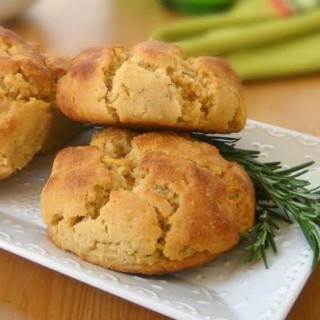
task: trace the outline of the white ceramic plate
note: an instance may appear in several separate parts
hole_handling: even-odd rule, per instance
[[[243,263],[244,251],[239,247],[204,267],[164,277],[146,277],[123,274],[103,269],[80,260],[76,257],[55,247],[46,237],[46,229],[41,220],[38,204],[41,189],[49,175],[53,156],[39,156],[30,166],[13,177],[0,183],[0,247],[18,255],[96,287],[176,319],[233,320],[277,320],[285,317],[305,283],[311,272],[312,253],[299,228],[295,225],[283,225],[276,239],[279,250],[277,257],[270,256],[270,269],[266,270],[261,263],[249,267]],[[240,147],[261,150],[261,161],[280,160],[286,167],[310,160],[320,161],[320,139],[249,120],[246,128],[241,134]],[[306,178],[316,185],[320,185],[320,163],[317,161]]]

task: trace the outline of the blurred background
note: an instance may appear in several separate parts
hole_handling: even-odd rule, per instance
[[[154,39],[172,42],[182,47],[186,56],[209,55],[222,56],[232,64],[244,81],[288,77],[320,72],[320,0],[133,0],[75,0],[71,1],[61,0],[0,0],[1,6],[0,18],[3,25],[13,28],[26,37],[39,42],[48,49],[72,56],[88,46],[107,44],[122,44],[128,47],[139,41]]]
[[[12,28],[25,37],[37,41],[50,50],[58,51],[60,53],[74,55],[88,46],[110,44],[121,44],[129,47],[138,41],[142,41],[149,38],[151,31],[169,21],[180,15],[163,8],[160,1],[156,0],[74,0],[34,0],[26,9],[8,19],[2,18],[2,23],[5,27]],[[1,8],[3,1],[11,2],[12,0],[0,0]]]

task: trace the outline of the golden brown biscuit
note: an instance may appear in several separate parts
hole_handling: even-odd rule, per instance
[[[74,59],[68,72],[58,83],[57,92],[57,100],[59,109],[69,117],[77,121],[90,122],[105,125],[110,124],[144,127],[162,127],[182,130],[227,133],[241,130],[244,126],[246,119],[246,111],[239,78],[226,62],[220,58],[208,57],[189,58],[183,61],[181,49],[173,44],[153,41],[149,41],[138,44],[127,54],[121,46],[98,47],[85,50]]]
[[[26,166],[27,164],[41,148],[47,149],[57,145],[51,141],[55,135],[56,119],[67,119],[54,107],[55,95],[55,86],[54,77],[45,64],[42,56],[34,47],[27,43],[15,33],[0,27],[0,180],[6,178],[16,171]],[[64,125],[72,128],[71,121],[67,120]],[[60,141],[60,145],[67,136],[64,135]]]
[[[128,273],[157,274],[169,273],[202,265],[238,244],[240,233],[246,231],[252,226],[254,217],[254,192],[252,184],[246,173],[238,164],[229,162],[223,159],[216,148],[206,143],[193,140],[188,137],[170,133],[152,133],[138,134],[122,129],[112,129],[108,128],[95,135],[90,146],[72,147],[61,150],[55,159],[51,175],[41,195],[41,208],[44,221],[47,225],[49,237],[57,246],[70,251],[90,262],[108,268]]]

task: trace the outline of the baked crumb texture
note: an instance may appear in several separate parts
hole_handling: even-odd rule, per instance
[[[72,147],[61,150],[55,159],[51,175],[42,193],[41,200],[41,208],[44,222],[48,225],[48,235],[56,245],[71,252],[92,263],[108,268],[128,273],[157,274],[169,273],[202,265],[235,246],[239,240],[239,234],[247,230],[252,226],[254,217],[254,192],[252,184],[246,173],[238,164],[229,162],[223,159],[215,147],[183,136],[171,133],[153,133],[137,134],[124,129],[112,129],[108,128],[95,135],[90,146]]]
[[[0,27],[0,180],[6,178],[16,171],[26,166],[37,152],[55,147],[76,131],[74,127],[80,127],[69,120],[55,107],[55,79],[59,78],[58,69],[58,64],[51,59],[51,71],[47,66],[41,53],[13,32]],[[58,132],[57,127],[63,131]],[[56,69],[52,68],[56,64]]]
[[[75,57],[67,74],[59,80],[57,91],[58,106],[64,114],[77,121],[90,122],[103,125],[112,124],[131,126],[178,129],[180,130],[227,133],[241,130],[245,126],[246,113],[240,80],[224,59],[211,57],[200,57],[183,60],[181,48],[168,43],[153,41],[148,41],[137,45],[128,53],[120,46],[97,47],[86,50]]]

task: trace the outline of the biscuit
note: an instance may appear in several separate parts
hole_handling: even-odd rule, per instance
[[[181,49],[175,45],[163,42],[148,41],[135,45],[130,52],[126,52],[121,46],[98,47],[87,49],[74,58],[66,75],[58,81],[57,90],[57,99],[58,107],[67,116],[77,121],[88,122],[104,125],[117,125],[159,128],[166,128],[191,131],[228,133],[238,131],[244,127],[246,119],[246,112],[240,79],[224,59],[212,57],[199,57],[183,60]]]
[[[63,114],[54,107],[55,95],[55,90],[54,71],[51,72],[45,64],[43,57],[34,47],[26,42],[19,36],[13,32],[4,28],[0,28],[0,180],[5,178],[20,169],[26,166],[37,152],[42,148],[47,150],[57,145],[55,135],[56,119],[67,119]],[[70,132],[74,133],[71,120],[66,120],[64,125],[72,128]],[[60,142],[69,135],[69,128],[65,135],[59,138]]]
[[[41,208],[43,220],[47,226],[50,239],[59,247],[72,252],[81,258],[99,266],[127,273],[154,274],[170,273],[199,266],[210,261],[237,244],[241,233],[250,229],[253,224],[255,203],[253,186],[248,176],[242,167],[235,163],[224,160],[214,146],[192,139],[187,135],[165,132],[160,133],[154,132],[140,134],[123,129],[109,127],[94,135],[89,146],[70,147],[60,150],[55,159],[51,174],[42,192],[41,199]]]

